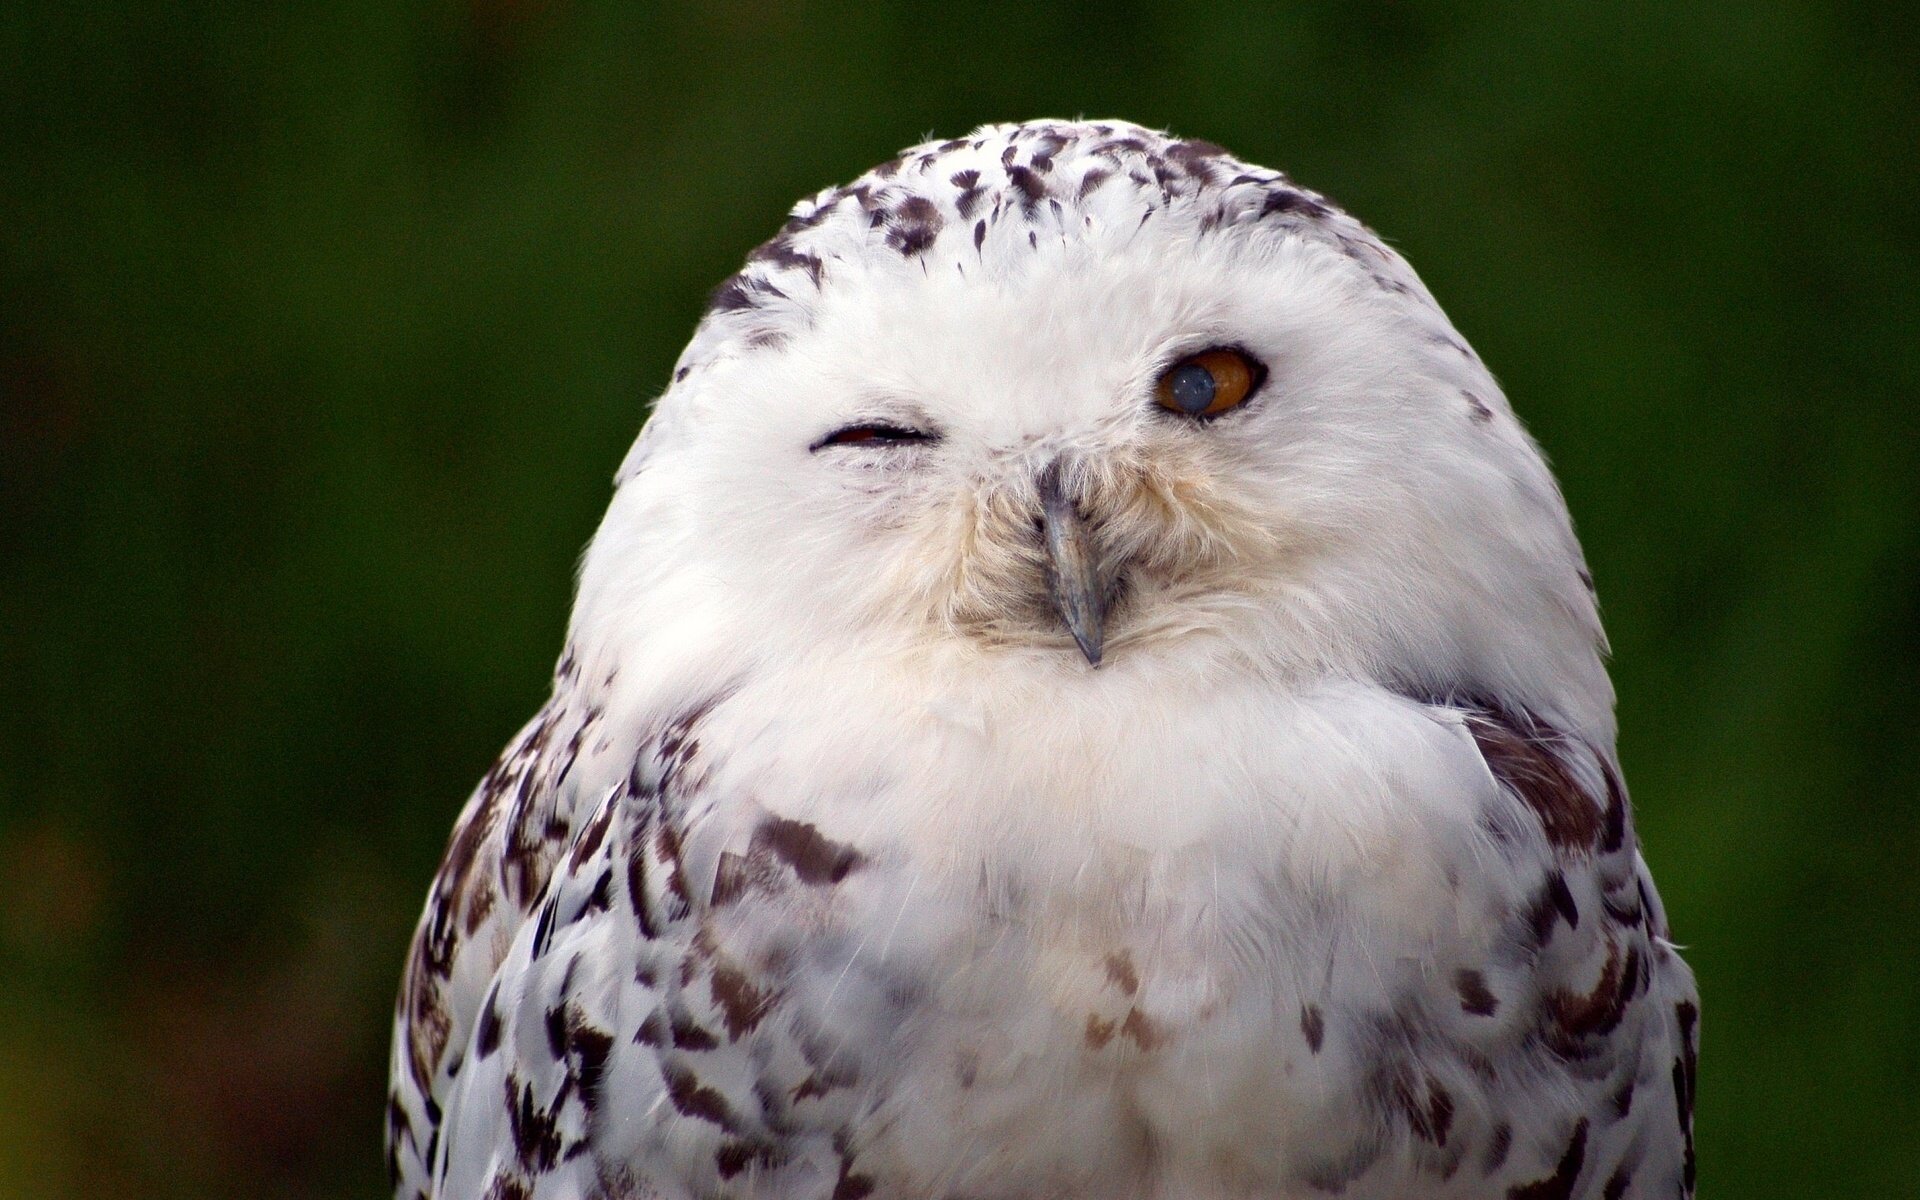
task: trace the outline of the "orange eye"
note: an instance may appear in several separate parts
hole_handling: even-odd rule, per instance
[[[1160,376],[1156,386],[1156,402],[1166,410],[1190,417],[1207,418],[1222,414],[1242,404],[1258,387],[1265,375],[1265,367],[1241,351],[1229,348],[1216,348],[1200,352],[1177,363]]]

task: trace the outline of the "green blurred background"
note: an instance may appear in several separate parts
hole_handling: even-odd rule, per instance
[[[1920,647],[1920,346],[1913,301],[1920,244],[1920,44],[1913,5],[1345,3],[1271,5],[715,3],[668,9],[519,2],[264,6],[189,2],[7,6],[0,15],[0,1196],[377,1197],[387,1013],[409,930],[461,798],[543,693],[568,609],[571,568],[608,496],[611,475],[712,287],[801,194],[847,178],[921,136],[1036,115],[1120,116],[1217,141],[1333,194],[1403,248],[1496,372],[1557,463],[1598,578],[1615,647],[1626,764],[1648,850],[1707,997],[1699,1140],[1709,1197],[1920,1195],[1920,768],[1912,712]]]

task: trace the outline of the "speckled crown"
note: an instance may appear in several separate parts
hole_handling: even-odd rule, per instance
[[[812,303],[849,264],[893,260],[994,269],[1052,239],[1079,236],[1102,222],[1176,222],[1196,236],[1258,228],[1312,237],[1356,261],[1385,289],[1410,295],[1421,291],[1411,272],[1370,230],[1321,195],[1302,188],[1281,172],[1246,163],[1211,142],[1181,139],[1125,122],[1035,122],[983,126],[968,137],[915,145],[844,186],[829,188],[797,204],[779,233],[752,252],[741,270],[719,284],[698,330],[676,367],[676,382],[720,356],[778,343],[806,323]]]

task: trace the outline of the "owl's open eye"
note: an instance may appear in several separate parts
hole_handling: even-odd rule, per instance
[[[1156,385],[1155,400],[1164,409],[1189,417],[1210,419],[1243,404],[1259,387],[1267,375],[1265,366],[1241,350],[1229,347],[1217,347],[1194,354],[1176,363],[1161,375]]]
[[[880,447],[934,441],[937,436],[926,431],[882,423],[866,422],[847,426],[832,432],[812,445],[809,449],[817,451],[825,447],[846,445]]]

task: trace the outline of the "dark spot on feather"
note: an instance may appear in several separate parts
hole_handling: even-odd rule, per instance
[[[901,202],[893,212],[888,240],[903,256],[911,257],[922,253],[933,244],[942,225],[942,219],[934,203],[923,196],[913,196]]]
[[[531,949],[531,960],[538,961],[546,954],[550,947],[557,897],[550,896],[548,900],[541,905],[534,932]]]
[[[677,1063],[663,1064],[662,1072],[667,1084],[669,1098],[677,1110],[688,1117],[709,1121],[730,1131],[733,1127],[734,1117],[730,1106],[719,1092],[703,1085],[692,1071]]]
[[[754,1153],[750,1144],[743,1141],[733,1140],[722,1143],[715,1155],[715,1163],[717,1172],[722,1179],[731,1179],[741,1173],[754,1158]]]
[[[1636,1087],[1636,1080],[1630,1075],[1615,1092],[1610,1101],[1616,1118],[1623,1119],[1630,1114]]]
[[[1325,1028],[1323,1014],[1318,1005],[1309,1003],[1302,1006],[1300,1013],[1300,1026],[1311,1053],[1318,1054],[1323,1045]]]
[[[1504,1165],[1510,1151],[1512,1139],[1512,1129],[1509,1123],[1503,1121],[1496,1126],[1491,1135],[1482,1168],[1486,1174],[1492,1174]]]
[[[1456,973],[1456,989],[1460,997],[1463,1010],[1470,1014],[1480,1016],[1493,1016],[1498,1010],[1498,1000],[1487,986],[1483,975],[1479,970],[1462,969]]]
[[[1112,1039],[1117,1030],[1117,1024],[1113,1020],[1105,1019],[1090,1013],[1087,1018],[1085,1033],[1085,1040],[1088,1046],[1095,1050],[1103,1049]]]
[[[531,1184],[519,1175],[510,1173],[495,1173],[484,1195],[482,1200],[532,1200]],[[417,1200],[429,1200],[425,1193],[420,1193]]]
[[[1486,423],[1492,420],[1493,412],[1478,395],[1470,391],[1463,391],[1462,394],[1470,409],[1472,420],[1478,423]]]
[[[1584,1163],[1588,1134],[1588,1121],[1582,1118],[1576,1125],[1569,1143],[1553,1174],[1546,1178],[1530,1184],[1516,1186],[1509,1189],[1509,1200],[1570,1200]]]
[[[744,972],[730,964],[723,963],[715,966],[710,981],[710,988],[714,1000],[721,1010],[730,1038],[735,1039],[755,1029],[764,1018],[772,1003],[772,997],[755,987]]]
[[[1139,986],[1139,977],[1129,952],[1123,950],[1108,955],[1104,961],[1107,978],[1127,997],[1132,997],[1137,993]]]
[[[670,1022],[670,1033],[673,1046],[678,1049],[697,1051],[713,1050],[718,1047],[719,1041],[715,1034],[701,1026],[686,1013],[675,1013]]]
[[[662,1012],[656,1009],[642,1021],[635,1035],[634,1043],[663,1049],[668,1041],[667,1023]]]
[[[1120,1033],[1134,1042],[1141,1051],[1152,1051],[1162,1043],[1164,1036],[1147,1018],[1136,1009],[1130,1009],[1120,1027]]]
[[[1548,873],[1538,894],[1529,909],[1529,924],[1535,946],[1544,946],[1550,941],[1558,920],[1564,918],[1570,927],[1577,928],[1579,923],[1579,910],[1562,873],[1557,869]]]
[[[672,902],[667,911],[668,920],[679,920],[691,912],[691,897],[686,884],[682,867],[679,834],[667,820],[660,820],[654,828],[654,844],[665,868],[665,890]]]
[[[804,270],[816,286],[821,281],[824,269],[820,259],[814,255],[793,249],[789,239],[781,237],[762,245],[750,257],[750,261],[764,262],[778,269]]]
[[[396,1190],[401,1176],[400,1155],[402,1144],[417,1147],[410,1119],[396,1094],[390,1092],[387,1110],[386,1163],[389,1187]],[[431,1165],[429,1157],[426,1164]]]
[[[1045,181],[1036,173],[1025,167],[1015,166],[1008,169],[1008,182],[1020,193],[1022,206],[1030,214],[1041,199],[1045,198],[1048,190]]]
[[[913,257],[923,253],[933,244],[937,236],[937,226],[927,225],[897,227],[889,236],[889,241],[903,257]]]
[[[870,1176],[852,1173],[850,1160],[842,1158],[839,1174],[830,1200],[862,1200],[875,1191],[876,1183]]]
[[[1675,1095],[1677,1120],[1684,1139],[1684,1156],[1683,1169],[1686,1188],[1690,1194],[1694,1186],[1696,1169],[1693,1124],[1697,1090],[1697,1049],[1696,1030],[1699,1014],[1698,1008],[1691,1002],[1683,1001],[1676,1005],[1675,1010],[1681,1033],[1681,1051],[1673,1063],[1672,1080]]]
[[[646,842],[650,840],[648,826],[652,818],[649,814],[642,818],[633,835],[633,842],[625,852],[628,897],[640,934],[649,941],[657,938],[659,933],[648,902],[648,879]]]
[[[752,883],[751,872],[748,858],[730,851],[723,851],[718,860],[710,905],[716,909],[732,904],[748,891]]]
[[[1549,992],[1545,998],[1546,1013],[1554,1024],[1553,1037],[1555,1048],[1564,1051],[1580,1040],[1611,1032],[1622,1019],[1638,977],[1638,948],[1634,947],[1623,957],[1619,942],[1609,939],[1608,955],[1599,978],[1591,992],[1583,994],[1560,990]]]
[[[1194,140],[1174,142],[1166,151],[1166,158],[1181,168],[1200,185],[1209,186],[1215,181],[1218,171],[1212,160],[1226,154],[1222,148],[1209,142]]]
[[[715,1154],[715,1166],[722,1179],[732,1179],[752,1165],[773,1166],[780,1162],[780,1157],[770,1146],[737,1138],[732,1138],[723,1142]]]
[[[408,1014],[408,1071],[418,1090],[424,1093],[430,1090],[429,1083],[450,1036],[451,1021],[441,1001],[439,983],[425,979],[416,953],[414,966],[410,968],[406,984],[406,1007]]]
[[[569,1023],[567,1041],[568,1057],[574,1069],[578,1092],[587,1111],[591,1113],[598,1104],[613,1043],[612,1034],[587,1024],[576,1009]]]
[[[510,1071],[504,1080],[511,1138],[521,1167],[536,1171],[550,1170],[558,1158],[561,1146],[561,1138],[554,1111],[540,1107],[534,1102],[532,1085],[523,1083]],[[563,1103],[568,1090],[564,1083],[554,1108]]]
[[[1450,1093],[1442,1086],[1430,1080],[1426,1081],[1424,1097],[1417,1093],[1409,1081],[1402,1080],[1396,1092],[1396,1099],[1416,1136],[1436,1146],[1445,1146],[1454,1114],[1454,1102]]]
[[[1088,171],[1082,178],[1078,189],[1077,198],[1082,201],[1111,176],[1111,172],[1100,168],[1095,168]]]
[[[610,906],[613,875],[613,868],[609,865],[601,872],[580,911],[574,919],[578,920],[587,915],[606,911]]]
[[[1279,214],[1296,214],[1316,218],[1326,215],[1328,210],[1321,204],[1299,191],[1276,187],[1269,191],[1259,213],[1260,219]]]
[[[1603,910],[1609,919],[1624,926],[1633,927],[1640,925],[1643,918],[1636,889],[1629,889],[1623,898],[1614,893],[1603,894],[1602,901]]]
[[[1630,1164],[1622,1163],[1617,1167],[1604,1186],[1601,1200],[1623,1200],[1632,1182],[1633,1172]]]
[[[826,838],[813,825],[777,816],[770,816],[760,824],[753,837],[753,846],[766,848],[792,869],[802,882],[812,885],[836,884],[865,863],[865,859],[857,850]]]
[[[970,1089],[975,1085],[977,1079],[979,1060],[977,1052],[963,1049],[956,1053],[955,1070],[956,1081],[963,1090]]]
[[[1612,854],[1623,848],[1626,839],[1627,805],[1623,786],[1616,769],[1603,757],[1596,752],[1594,756],[1602,772],[1607,794],[1600,845],[1601,853]]]
[[[490,990],[487,1001],[482,1008],[476,1031],[476,1054],[479,1059],[486,1059],[498,1048],[501,1030],[501,1022],[497,1006],[497,986]]]
[[[1478,710],[1466,713],[1466,724],[1494,778],[1516,795],[1538,816],[1549,843],[1562,850],[1591,850],[1602,832],[1602,816],[1593,801],[1556,752],[1556,747],[1566,739],[1530,716],[1516,715],[1495,701],[1481,701]]]
[[[844,197],[844,193],[839,193],[831,201],[817,205],[805,213],[791,216],[781,227],[780,235],[790,237],[810,229],[815,228],[827,220],[839,199]]]
[[[737,274],[729,277],[716,287],[709,300],[709,308],[716,312],[728,312],[758,307],[759,302],[745,276]]]

